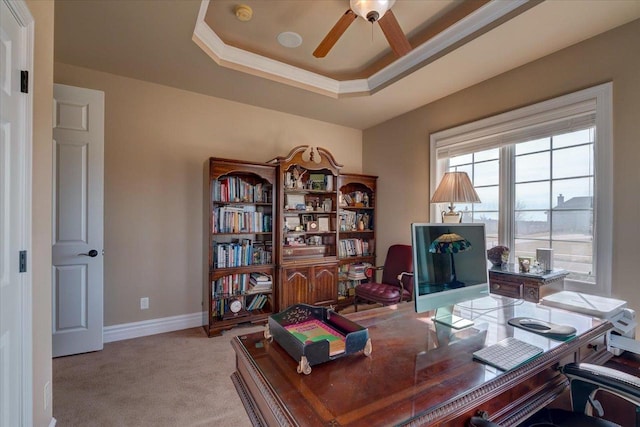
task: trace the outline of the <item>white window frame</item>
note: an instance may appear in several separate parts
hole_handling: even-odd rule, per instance
[[[508,142],[523,136],[534,136],[538,133],[553,129],[555,124],[575,120],[580,123],[580,117],[595,113],[595,161],[594,184],[595,188],[594,219],[594,263],[596,267],[596,279],[595,283],[566,279],[564,289],[608,296],[611,295],[612,267],[613,197],[613,151],[612,82],[600,85],[477,121],[434,133],[430,137],[430,191],[432,195],[445,171],[447,153],[462,149],[470,149],[480,151],[493,147],[505,146]],[[505,221],[502,206],[511,206],[515,199],[514,188],[512,184],[507,191],[500,190],[500,212],[499,233],[502,244],[511,241],[514,233],[511,222]],[[507,168],[513,168],[513,163],[501,155],[500,166],[502,183]],[[438,218],[435,205],[431,205],[430,218]]]

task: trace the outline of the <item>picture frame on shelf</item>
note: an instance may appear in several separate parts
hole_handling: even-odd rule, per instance
[[[319,216],[317,222],[318,220],[318,231],[323,232],[329,232],[330,230],[330,218],[327,216]]]
[[[302,194],[287,194],[286,197],[286,204],[285,208],[289,210],[294,210],[298,209],[298,206],[302,205],[302,210],[304,210],[306,206],[305,203],[304,195]]]
[[[285,217],[285,229],[288,231],[299,231],[299,230],[301,226],[300,219],[297,215],[295,216],[289,216]]]
[[[309,188],[312,190],[326,190],[325,176],[324,174],[320,174],[314,173],[309,175]]]
[[[301,223],[306,229],[307,224],[312,221],[313,221],[313,215],[311,214],[302,214],[301,216],[300,214],[301,219]]]

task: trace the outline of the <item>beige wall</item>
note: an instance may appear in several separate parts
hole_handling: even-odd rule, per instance
[[[296,145],[308,145],[326,147],[347,172],[360,172],[362,157],[362,131],[201,95],[168,87],[67,65],[55,63],[55,82],[105,91],[105,257],[104,290],[105,326],[198,312],[202,311],[202,174],[204,162],[210,156],[257,161],[266,161],[279,155],[285,155]],[[150,297],[150,310],[141,311],[139,307],[141,297]]]
[[[51,359],[51,208],[52,192],[51,186],[52,166],[52,144],[51,140],[52,118],[54,3],[28,0],[27,4],[34,19],[35,27],[33,86],[33,108],[32,203],[32,250],[31,263],[33,295],[32,302],[33,336],[33,426],[49,426],[52,415],[51,401],[46,409],[44,403],[44,386],[52,380]]]
[[[390,244],[398,242],[410,243],[410,222],[429,220],[429,134],[438,131],[609,81],[613,81],[614,137],[614,236],[601,236],[613,239],[613,296],[628,300],[632,308],[640,311],[640,294],[636,291],[638,282],[637,255],[633,248],[640,239],[640,206],[637,187],[640,182],[640,122],[638,114],[640,109],[640,19],[628,24],[476,85],[365,131],[363,142],[363,166],[364,172],[379,175],[379,225],[377,236],[379,254],[383,254]],[[394,165],[389,165],[389,158],[395,158]]]

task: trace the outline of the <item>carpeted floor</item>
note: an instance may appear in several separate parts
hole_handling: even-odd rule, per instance
[[[114,427],[127,426],[156,426],[230,426],[239,427],[251,425],[230,377],[235,368],[235,356],[230,343],[231,337],[263,330],[264,326],[238,326],[219,337],[207,338],[203,328],[195,328],[105,344],[102,351],[53,359],[53,415],[57,422],[57,427],[94,426]],[[380,305],[359,305],[359,310],[374,308]],[[341,314],[353,312],[352,306],[346,308]]]
[[[207,338],[202,328],[196,328],[105,344],[103,351],[53,359],[53,415],[57,422],[57,427],[90,426],[250,426],[249,420],[229,376],[235,369],[235,360],[230,341],[233,336],[262,330],[263,327],[252,326],[248,327],[237,327],[225,333],[221,337]]]

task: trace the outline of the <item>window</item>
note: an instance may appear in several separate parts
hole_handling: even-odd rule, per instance
[[[431,172],[432,192],[445,171],[464,171],[468,173],[482,202],[477,204],[458,205],[457,209],[464,210],[464,222],[482,222],[486,224],[487,247],[503,244],[510,247],[513,255],[535,256],[536,248],[552,248],[554,252],[554,267],[571,271],[564,288],[609,295],[611,285],[611,232],[612,226],[611,87],[610,83],[434,134],[431,138],[432,165]]]

